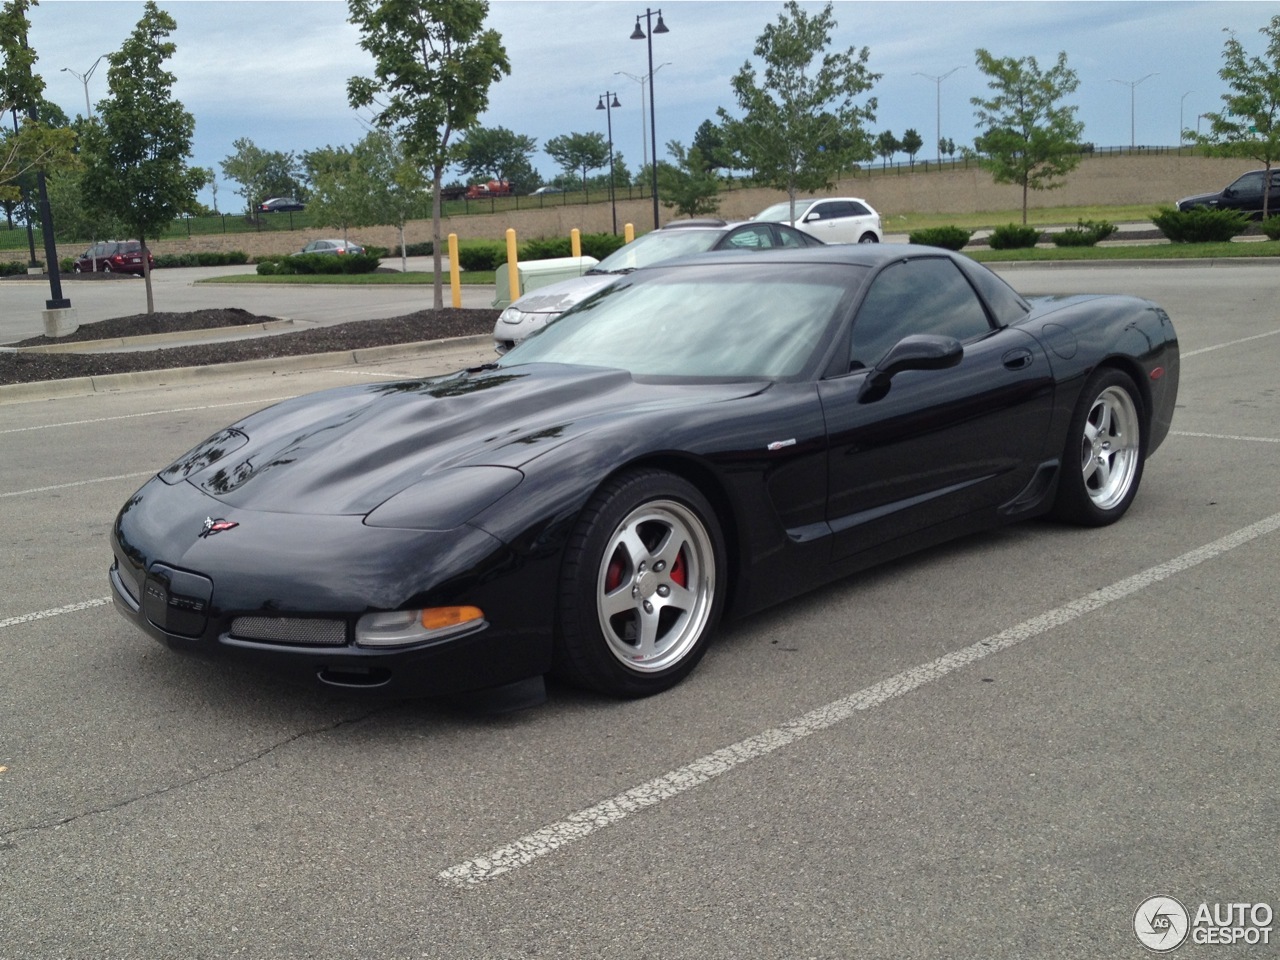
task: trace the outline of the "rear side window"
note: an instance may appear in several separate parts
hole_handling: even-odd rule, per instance
[[[998,326],[1006,326],[1019,321],[1029,313],[1029,305],[1004,280],[988,269],[972,261],[962,258],[958,260],[965,273],[986,302]]]

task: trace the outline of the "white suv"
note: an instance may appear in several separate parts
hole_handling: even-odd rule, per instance
[[[881,217],[865,200],[858,198],[823,198],[819,199],[796,199],[793,221],[790,201],[785,201],[772,205],[750,219],[760,221],[790,223],[798,229],[827,243],[879,243],[883,238]]]

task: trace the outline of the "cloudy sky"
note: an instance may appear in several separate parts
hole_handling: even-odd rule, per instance
[[[926,142],[921,158],[933,155],[940,110],[942,136],[970,144],[975,132],[970,98],[988,92],[973,55],[979,46],[998,56],[1033,56],[1047,69],[1062,50],[1081,81],[1075,102],[1088,140],[1100,146],[1177,144],[1180,126],[1195,127],[1198,114],[1220,108],[1224,87],[1218,77],[1226,28],[1235,31],[1250,53],[1264,53],[1264,38],[1258,33],[1277,9],[1266,2],[1136,0],[1004,2],[997,0],[835,0],[835,49],[870,47],[869,69],[883,75],[871,92],[879,103],[873,131],[917,129]],[[175,19],[177,52],[167,66],[176,76],[175,94],[195,117],[194,163],[217,171],[237,138],[246,137],[263,149],[301,152],[324,145],[352,145],[367,129],[345,100],[347,78],[372,72],[342,0],[158,0]],[[539,144],[566,132],[605,132],[606,112],[594,110],[599,94],[615,90],[622,107],[612,113],[615,145],[634,171],[646,155],[640,85],[648,70],[646,42],[628,39],[645,5],[617,0],[491,0],[489,24],[501,33],[513,71],[491,90],[490,108],[480,122],[535,137]],[[755,39],[784,9],[780,0],[665,0],[660,7],[670,32],[653,37],[658,151],[673,139],[688,144],[699,124],[722,107],[735,110],[729,79],[751,57]],[[30,11],[31,37],[48,97],[73,116],[85,112],[85,76],[100,55],[117,50],[142,14],[143,3],[127,0],[44,0]],[[105,61],[88,78],[88,97],[93,104],[108,94]],[[547,178],[557,173],[553,162],[539,150],[533,163]],[[227,208],[236,185],[221,186],[218,206]]]

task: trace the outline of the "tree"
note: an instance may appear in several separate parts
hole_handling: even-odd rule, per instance
[[[1058,102],[1077,89],[1079,82],[1074,71],[1068,68],[1066,52],[1059,53],[1055,67],[1042,72],[1035,58],[996,58],[983,49],[976,50],[977,65],[989,79],[988,86],[995,93],[990,99],[970,98],[976,108],[977,126],[984,132],[975,139],[980,164],[991,173],[996,183],[1016,184],[1022,188],[1022,223],[1027,224],[1028,191],[1053,189],[1062,186],[1062,178],[1080,163],[1079,143],[1084,124],[1076,119],[1076,108]]]
[[[905,131],[900,145],[903,152],[908,154],[910,164],[913,169],[915,157],[924,144],[924,141],[918,132],[914,128],[910,128]]]
[[[91,208],[125,223],[142,243],[147,312],[154,313],[154,297],[147,255],[147,238],[158,238],[170,221],[194,206],[196,192],[205,184],[205,170],[189,165],[195,120],[171,94],[175,77],[162,66],[174,53],[177,45],[167,39],[177,23],[151,0],[147,0],[140,20],[119,51],[108,55],[108,97],[98,104],[100,122],[86,126],[85,171],[81,187]]]
[[[1218,73],[1232,91],[1221,95],[1225,108],[1221,113],[1205,113],[1210,122],[1209,133],[1202,136],[1186,131],[1215,155],[1250,157],[1264,164],[1264,183],[1269,183],[1273,165],[1280,157],[1280,14],[1258,31],[1268,39],[1265,57],[1247,56],[1242,44],[1232,32],[1225,44],[1223,54],[1224,64]],[[1270,190],[1263,188],[1263,218],[1268,218]]]
[[[727,146],[744,158],[762,183],[786,191],[793,204],[798,193],[827,188],[841,170],[852,168],[872,155],[864,123],[874,121],[875,98],[858,105],[855,100],[881,77],[868,70],[869,49],[827,52],[836,25],[829,2],[818,14],[810,15],[794,0],[788,0],[776,23],[767,26],[757,40],[753,53],[765,64],[762,79],[747,61],[730,83],[743,117],[734,119],[722,107],[719,111]]]
[[[708,161],[696,147],[686,148],[676,140],[667,144],[668,151],[676,161],[676,165],[661,162],[658,167],[659,191],[662,205],[688,217],[706,216],[715,213],[719,207],[719,181]]]
[[[697,150],[712,171],[732,169],[733,155],[726,145],[722,129],[709,119],[703,121],[696,130],[690,147]]]
[[[516,180],[523,179],[527,180],[532,169],[530,158],[537,148],[536,138],[518,134],[504,127],[487,128],[477,127],[466,132],[456,151],[457,164],[470,178],[508,180],[518,192],[525,192],[516,187]]]
[[[486,0],[349,0],[350,21],[361,31],[360,47],[374,58],[374,77],[353,77],[347,82],[348,101],[355,110],[377,106],[373,123],[392,134],[416,164],[431,171],[435,309],[443,308],[441,197],[443,172],[449,163],[454,136],[472,128],[487,107],[490,86],[510,73],[510,65],[498,32],[482,29],[489,9]]]
[[[952,158],[956,152],[957,147],[953,139],[948,137],[943,137],[938,144],[939,154]]]
[[[607,167],[609,154],[608,143],[604,135],[598,132],[589,133],[572,133],[548,139],[544,149],[546,153],[568,173],[580,174],[582,186],[586,189],[589,170]]]
[[[408,221],[421,216],[423,208],[430,200],[426,181],[421,169],[405,152],[402,146],[387,131],[372,131],[355,147],[354,154],[368,172],[369,186],[368,200],[372,215],[372,222],[392,225],[398,229],[400,243],[402,270],[407,270],[405,226]]]
[[[883,159],[883,166],[887,167],[888,160],[901,149],[902,145],[895,135],[889,130],[885,130],[878,135],[875,141],[875,152]]]
[[[347,239],[349,228],[368,225],[372,222],[372,210],[368,202],[371,180],[366,166],[356,158],[349,147],[327,147],[303,153],[302,163],[310,186],[309,208],[313,221],[340,231],[343,239]]]
[[[306,193],[301,184],[303,169],[297,157],[291,152],[263,150],[246,137],[233,140],[232,145],[236,152],[219,163],[224,176],[240,184],[240,189],[236,191],[245,201],[247,215],[256,216],[257,206],[263,200],[271,197],[284,196],[305,199]]]

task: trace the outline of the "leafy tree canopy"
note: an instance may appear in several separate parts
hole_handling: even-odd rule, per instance
[[[1187,134],[1204,145],[1211,154],[1256,158],[1269,172],[1280,156],[1280,15],[1276,15],[1259,31],[1267,40],[1264,56],[1249,56],[1240,40],[1231,31],[1223,52],[1223,65],[1218,74],[1230,90],[1221,96],[1225,107],[1221,112],[1204,114],[1211,124],[1206,135]],[[1269,190],[1264,196],[1264,218],[1268,215]]]
[[[1084,125],[1076,119],[1077,108],[1059,102],[1078,88],[1079,82],[1074,70],[1068,69],[1066,52],[1059,53],[1055,66],[1043,72],[1034,57],[996,58],[984,49],[976,50],[977,65],[988,78],[990,98],[972,97],[978,128],[984,132],[974,140],[981,164],[991,173],[996,183],[1016,184],[1022,187],[1023,224],[1027,218],[1028,191],[1060,188],[1064,177],[1080,163],[1079,144]]]
[[[881,77],[868,69],[869,49],[828,52],[835,23],[830,2],[817,14],[810,14],[794,0],[788,0],[776,22],[767,26],[758,39],[753,53],[764,63],[763,76],[747,61],[730,82],[742,116],[736,119],[722,108],[718,112],[728,146],[745,160],[763,183],[785,190],[793,200],[798,192],[827,188],[840,172],[871,156],[870,140],[863,124],[874,121],[875,98],[854,102]]]
[[[292,152],[262,150],[248,138],[239,138],[232,142],[236,152],[219,162],[224,177],[241,185],[236,192],[244,199],[246,212],[252,213],[260,202],[268,198],[284,196],[306,199],[307,195],[301,183],[304,166]]]
[[[543,149],[564,171],[580,174],[582,184],[586,183],[589,171],[608,166],[609,146],[604,135],[598,132],[572,133],[549,139]]]
[[[455,152],[457,165],[471,178],[505,180],[510,181],[517,193],[527,192],[538,184],[529,185],[528,180],[537,179],[529,157],[537,150],[537,138],[517,134],[504,127],[475,127],[465,133]]]

